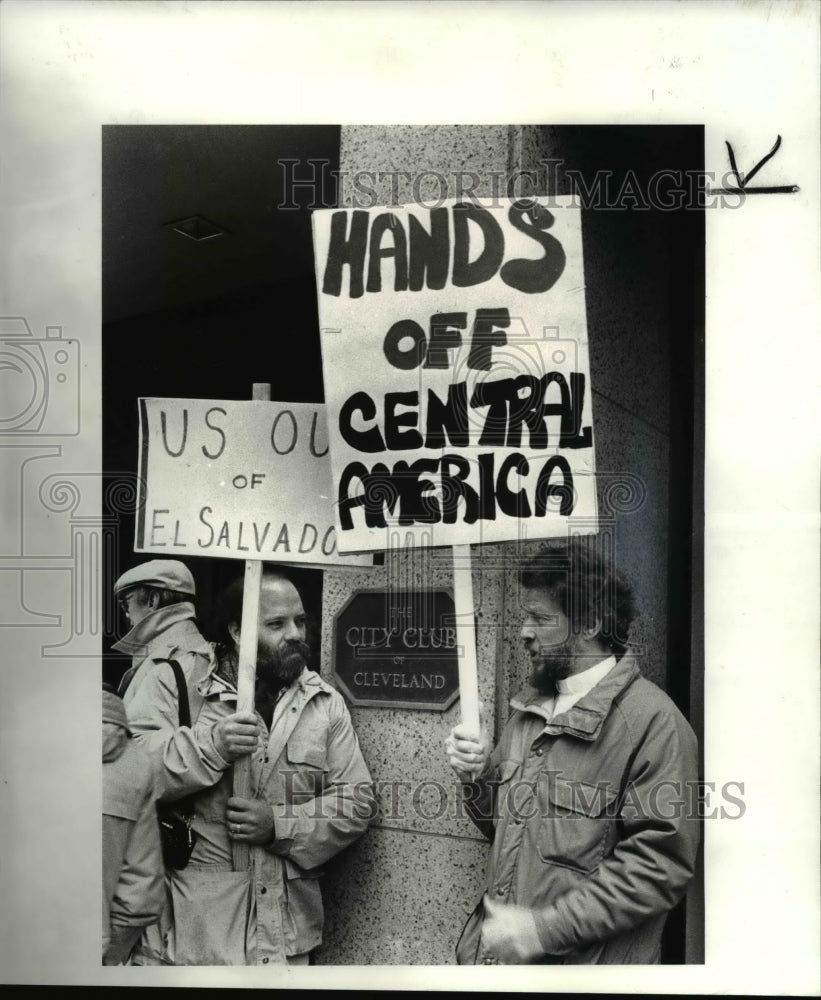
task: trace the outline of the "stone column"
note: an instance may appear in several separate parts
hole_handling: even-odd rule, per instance
[[[459,719],[459,701],[446,712],[369,708],[352,709],[353,720],[369,767],[382,792],[383,813],[365,836],[334,865],[325,882],[326,939],[316,958],[321,964],[453,964],[454,948],[465,919],[482,892],[487,845],[461,809],[461,794],[444,757],[444,739]],[[502,193],[510,165],[511,129],[506,126],[350,126],[342,128],[340,204],[351,205],[356,182],[376,189],[375,205],[454,197],[470,188],[478,197]],[[330,570],[324,572],[322,664],[330,664],[333,618],[355,588],[386,588],[398,578],[413,586],[451,588],[453,580],[450,549],[388,553],[385,566],[371,571]],[[483,724],[492,733],[497,713],[495,694],[502,614],[503,546],[473,548],[474,597],[477,605],[477,653]],[[371,172],[357,181],[357,171]]]
[[[331,865],[325,883],[326,935],[316,960],[322,964],[450,964],[463,922],[482,892],[487,846],[460,808],[460,794],[445,760],[443,741],[459,717],[459,701],[447,712],[354,708],[351,712],[367,763],[382,792],[382,814],[363,838]],[[645,674],[664,687],[666,675],[669,371],[668,331],[647,321],[631,322],[632,308],[645,291],[628,282],[601,229],[594,226],[585,236],[586,284],[601,535],[635,582],[643,614],[634,636]],[[543,161],[558,157],[573,163],[573,136],[538,126],[347,126],[342,128],[340,205],[362,204],[362,185],[376,192],[371,203],[389,205],[472,193],[480,197],[507,196],[509,179],[515,195],[563,193]],[[507,719],[509,696],[526,674],[517,639],[521,618],[514,570],[519,557],[538,543],[530,542],[473,547],[473,576],[477,610],[477,649],[483,728],[494,737]],[[449,550],[431,550],[425,557],[413,552],[388,553],[385,566],[371,571],[327,570],[323,581],[322,669],[329,674],[335,616],[356,588],[385,588],[398,577],[419,586],[448,587],[453,583]]]

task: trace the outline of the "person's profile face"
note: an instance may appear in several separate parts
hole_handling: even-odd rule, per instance
[[[121,593],[117,597],[117,602],[131,629],[153,610],[148,593],[143,587],[137,586]]]
[[[523,593],[522,607],[525,617],[520,633],[525,650],[530,657],[532,669],[531,681],[536,688],[546,694],[552,694],[556,681],[568,677],[573,671],[573,651],[569,621],[565,612],[554,598],[545,590],[527,587]]]

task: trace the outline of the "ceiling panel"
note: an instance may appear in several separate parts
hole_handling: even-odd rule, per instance
[[[108,322],[220,296],[251,287],[271,285],[313,273],[309,207],[336,204],[332,173],[339,165],[339,126],[115,126],[103,128],[103,319]],[[324,173],[324,184],[317,184],[315,201],[311,190],[301,189],[287,196],[281,162],[287,158],[302,161],[295,169],[300,178],[310,177],[315,167],[307,162],[313,159]],[[225,235],[199,242],[173,231],[167,224],[196,214],[226,230]],[[299,209],[282,207],[286,199],[298,202]]]

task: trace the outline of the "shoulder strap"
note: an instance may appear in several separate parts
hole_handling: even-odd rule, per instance
[[[178,720],[180,726],[190,727],[191,723],[189,700],[187,686],[184,674],[178,661],[174,659],[156,659],[155,663],[168,663],[171,667],[176,681],[178,696]],[[193,809],[192,796],[186,796],[172,803],[158,802],[157,807],[173,811],[177,813],[190,824],[190,820],[193,815]]]
[[[182,669],[178,661],[174,659],[157,659],[157,663],[165,662],[170,665],[174,674],[178,693],[178,717],[180,726],[185,727],[190,727],[191,723],[190,710],[187,686]]]

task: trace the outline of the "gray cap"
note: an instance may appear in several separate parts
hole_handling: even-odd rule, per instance
[[[122,574],[114,584],[114,594],[135,586],[144,585],[175,591],[194,596],[196,592],[194,580],[190,571],[182,562],[174,560],[152,560],[134,567]]]

